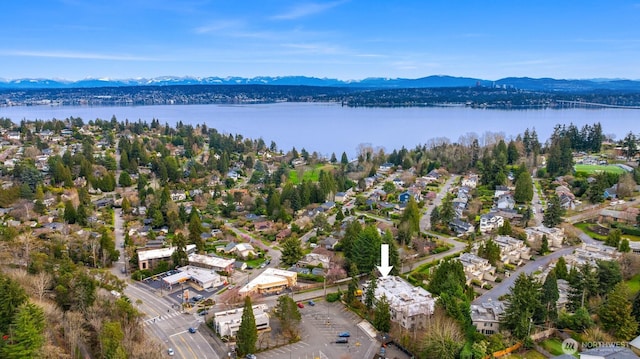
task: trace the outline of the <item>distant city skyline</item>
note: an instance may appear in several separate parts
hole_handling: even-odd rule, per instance
[[[241,2],[196,0],[174,1],[150,0],[113,0],[108,2],[81,0],[35,0],[27,2],[6,2],[0,15],[3,43],[0,48],[0,77],[8,80],[24,78],[48,78],[74,81],[89,78],[152,78],[164,76],[222,77],[297,76],[359,80],[371,77],[418,78],[434,75],[462,76],[493,80],[508,77],[548,77],[566,79],[618,78],[640,79],[640,27],[636,26],[640,13],[640,1],[556,1],[516,2],[501,0],[488,2],[470,1],[424,1],[410,0],[399,2],[353,0],[323,1],[266,1],[249,0]]]

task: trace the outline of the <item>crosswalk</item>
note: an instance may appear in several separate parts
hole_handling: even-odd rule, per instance
[[[153,325],[172,318],[180,316],[185,316],[184,314],[178,311],[171,311],[171,312],[154,317],[149,318],[143,321],[143,326],[148,326]],[[200,316],[197,316],[196,319],[199,322],[204,322],[204,318]]]

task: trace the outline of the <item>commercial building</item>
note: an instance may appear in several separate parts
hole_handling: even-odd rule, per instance
[[[390,306],[391,320],[396,322],[406,329],[411,330],[421,328],[425,328],[429,317],[433,314],[435,306],[435,300],[429,292],[420,287],[415,287],[401,278],[394,276],[386,276],[388,277],[378,278],[375,291],[375,298],[379,299],[385,296]],[[365,285],[365,292],[367,286],[370,282]]]
[[[205,289],[222,286],[226,283],[226,278],[219,275],[214,270],[195,267],[193,266],[187,266],[179,268],[177,273],[163,278],[163,285],[171,290],[174,285],[188,281],[192,282],[203,289]]]
[[[290,271],[272,268],[268,268],[262,272],[262,273],[240,289],[239,292],[242,295],[250,295],[254,293],[261,294],[271,294],[273,293],[278,294],[284,290],[284,289],[294,287],[297,283],[297,273]]]
[[[167,248],[163,248],[147,250],[139,250],[137,253],[138,257],[139,269],[142,270],[152,269],[156,266],[158,262],[162,261],[171,260],[171,257],[175,251],[176,251],[177,247],[169,247]],[[195,253],[196,249],[196,245],[192,244],[186,245],[186,250],[187,254]]]
[[[208,255],[204,255],[193,253],[188,256],[189,264],[198,267],[210,269],[231,274],[233,271],[235,259],[227,259],[219,257]]]
[[[213,316],[214,329],[219,336],[235,336],[239,329],[243,312],[243,308],[229,310],[215,313]],[[265,303],[252,306],[252,308],[255,319],[256,327],[258,331],[264,331],[269,329],[270,325],[268,311],[268,307]]]

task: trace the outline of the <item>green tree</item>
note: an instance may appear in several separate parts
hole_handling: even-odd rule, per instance
[[[372,225],[368,225],[361,231],[353,244],[352,253],[353,257],[352,259],[359,270],[363,273],[367,273],[374,269],[376,264],[378,264],[380,260],[380,253],[382,240],[376,227]]]
[[[9,359],[37,358],[43,356],[42,349],[45,342],[44,331],[46,325],[44,311],[38,306],[32,303],[26,302],[19,306],[12,321],[9,341],[4,345],[0,345],[0,352],[2,357]]]
[[[29,299],[28,298],[24,289],[20,285],[19,283],[6,276],[0,271],[0,333],[7,333],[10,325],[18,308]]]
[[[549,243],[546,235],[543,235],[541,242],[541,247],[539,251],[540,254],[543,255],[549,252]]]
[[[531,176],[528,171],[522,171],[518,176],[515,186],[514,198],[517,203],[528,203],[532,201],[533,195],[533,184]]]
[[[505,219],[504,222],[503,226],[499,227],[498,230],[498,235],[501,235],[510,236],[513,234],[513,230],[511,224],[511,222],[507,219]]]
[[[367,285],[367,287],[365,293],[364,301],[365,307],[369,310],[373,309],[373,307],[375,303],[375,291],[377,287],[377,278],[374,272],[370,275],[371,279]]]
[[[623,253],[629,253],[631,250],[629,242],[629,240],[625,238],[621,240],[618,250]]]
[[[568,273],[567,268],[566,261],[564,257],[560,257],[557,261],[555,266],[554,269],[557,279],[562,279],[566,280],[568,277]]]
[[[126,187],[131,186],[132,182],[132,180],[128,172],[126,171],[122,171],[119,176],[118,183],[121,187]]]
[[[507,148],[507,164],[513,165],[517,163],[519,158],[519,154],[515,141],[510,141]]]
[[[103,325],[99,335],[102,357],[106,359],[124,359],[128,357],[122,344],[124,337],[124,333],[120,324],[118,321],[106,321]]]
[[[178,267],[184,266],[188,264],[188,255],[186,252],[187,241],[182,233],[177,233],[174,237],[172,241],[173,246],[177,249],[173,252],[172,256],[173,266]]]
[[[348,165],[349,161],[348,162],[348,158],[345,152],[343,152],[341,156],[341,164],[344,166]]]
[[[390,305],[384,293],[380,299],[376,301],[374,317],[373,326],[379,331],[383,333],[389,333],[391,326],[391,322]]]
[[[189,234],[189,241],[197,246],[198,251],[204,251],[204,241],[201,236],[204,230],[203,229],[198,211],[194,209],[192,209],[189,220],[189,226],[188,224]]]
[[[606,299],[600,309],[599,315],[603,328],[608,331],[620,340],[631,340],[636,334],[638,324],[632,314],[632,304],[629,298],[629,291],[627,285],[621,282],[615,285],[612,291],[608,294]]]
[[[298,328],[301,320],[301,315],[295,302],[289,295],[283,295],[278,297],[277,303],[275,309],[275,316],[279,319],[282,330],[292,341],[299,339],[299,332]]]
[[[67,223],[72,224],[76,223],[77,212],[76,211],[71,201],[66,201],[65,203],[65,207],[64,211],[63,218]]]
[[[622,234],[621,230],[616,228],[617,229],[614,229],[610,230],[605,241],[605,245],[606,245],[617,248],[619,246],[622,236]]]
[[[237,342],[236,345],[239,356],[244,356],[247,354],[255,353],[256,349],[256,343],[258,338],[258,334],[253,311],[251,300],[249,296],[246,296],[244,300],[244,306],[240,325],[236,337]]]
[[[543,224],[547,227],[551,228],[555,227],[561,223],[562,223],[562,217],[565,212],[564,208],[561,206],[559,197],[555,194],[553,194],[550,199],[546,210],[544,214],[543,220]]]
[[[496,264],[500,258],[500,248],[496,242],[491,238],[480,245],[478,249],[478,256],[487,259],[491,265],[496,265]]]
[[[541,303],[544,308],[545,314],[545,321],[549,321],[554,322],[557,318],[557,302],[559,298],[559,294],[556,275],[554,271],[551,271],[547,276],[542,286]]]
[[[540,285],[532,276],[528,276],[522,273],[516,279],[513,286],[507,295],[505,312],[501,320],[501,328],[509,330],[515,338],[522,340],[528,336],[531,323],[535,323],[541,320],[542,309]]]
[[[298,262],[304,255],[301,245],[300,239],[296,238],[292,236],[285,239],[281,244],[281,250],[282,254],[281,258],[282,262],[288,265],[292,265]]]
[[[420,231],[420,217],[421,219],[420,211],[418,207],[417,203],[413,197],[414,196],[410,196],[407,205],[404,210],[402,220],[402,222],[408,222],[410,231],[412,235],[418,234]]]
[[[391,275],[399,275],[401,267],[400,258],[397,245],[395,240],[394,240],[392,232],[388,228],[383,235],[381,239],[382,239],[382,244],[388,244],[389,252],[389,265],[393,267],[390,272]]]
[[[617,283],[621,282],[623,278],[619,262],[615,261],[598,260],[597,263],[597,269],[596,267],[598,282],[598,287],[597,294],[601,295],[605,295],[611,291]]]

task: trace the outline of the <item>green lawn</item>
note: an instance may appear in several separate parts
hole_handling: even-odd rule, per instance
[[[625,170],[617,166],[613,165],[595,165],[575,164],[574,168],[576,172],[585,172],[590,174],[601,171],[614,173],[619,174],[625,173]]]
[[[325,171],[329,171],[333,170],[334,166],[329,164],[327,165],[319,164],[311,168],[306,166],[301,179],[299,178],[298,171],[294,169],[289,171],[289,179],[292,183],[297,184],[303,181],[307,181],[318,182],[319,178],[320,171],[324,170]]]
[[[562,349],[562,343],[559,339],[553,338],[543,340],[540,344],[545,350],[554,355],[560,355],[564,354],[563,350]]]
[[[546,359],[546,357],[540,353],[534,350],[531,350],[521,354],[519,353],[510,353],[512,354],[508,357],[510,358],[517,359]]]
[[[588,227],[592,224],[586,223],[576,223],[574,226],[578,228],[584,232],[584,233],[597,240],[601,240],[602,241],[606,240],[606,237],[593,232]]]
[[[634,294],[638,293],[640,290],[640,274],[638,274],[633,277],[630,280],[626,281],[628,287],[631,293]]]

